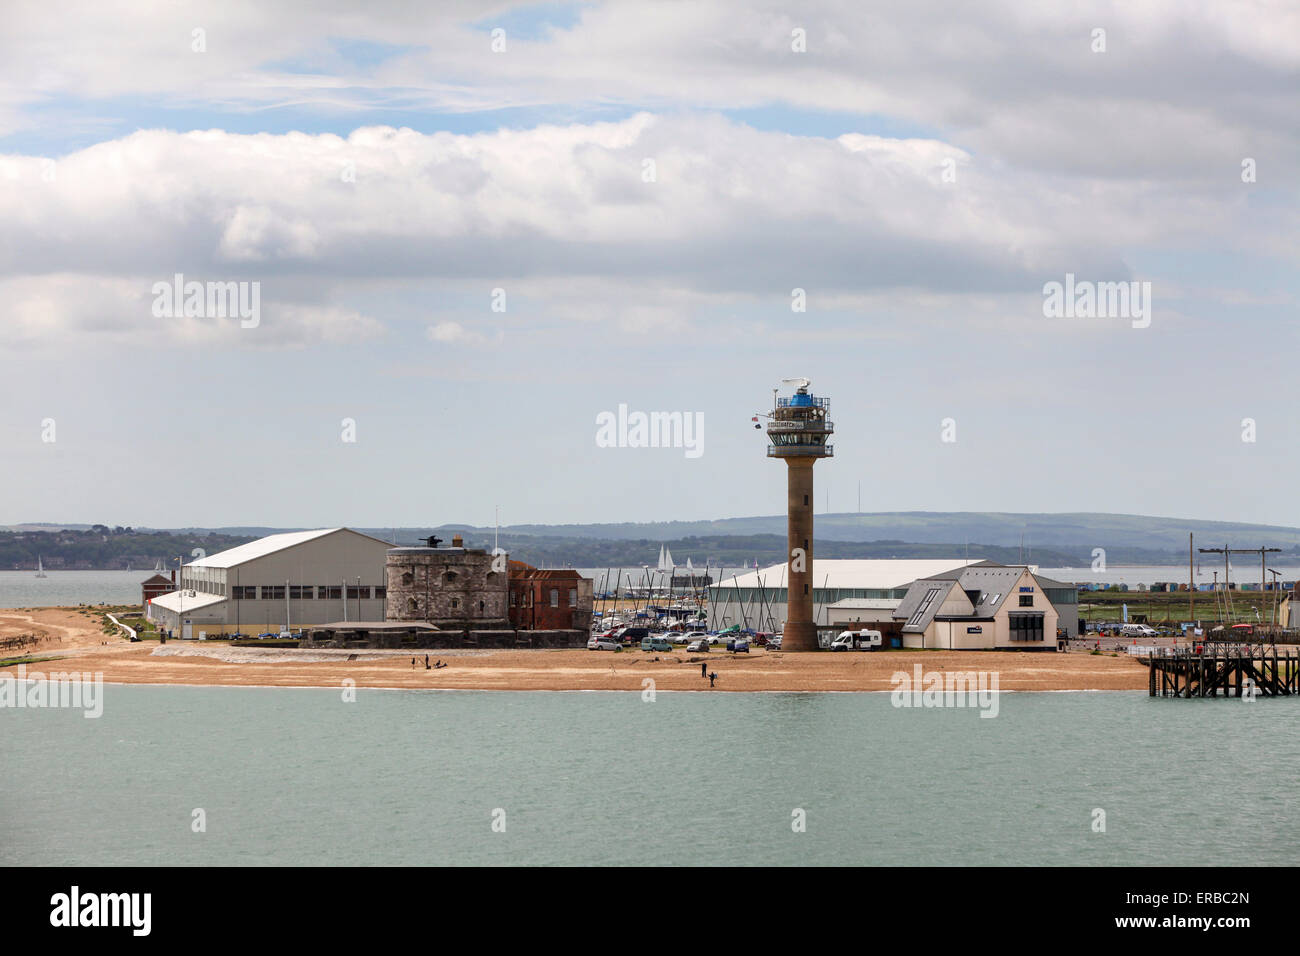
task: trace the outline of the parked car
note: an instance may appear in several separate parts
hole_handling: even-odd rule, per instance
[[[604,650],[621,651],[623,646],[620,642],[611,637],[593,636],[587,643],[587,650]]]
[[[704,639],[708,637],[707,633],[703,631],[689,631],[679,636],[677,640],[689,643],[693,641]]]
[[[707,639],[698,639],[688,644],[686,650],[690,653],[708,652],[710,643]]]
[[[1124,624],[1121,629],[1121,635],[1127,637],[1153,637],[1158,635],[1155,629],[1145,624]]]
[[[742,638],[728,641],[727,650],[736,653],[749,653],[749,643],[747,639]]]
[[[641,640],[640,647],[642,651],[671,651],[674,647],[664,635],[652,635]]]
[[[630,644],[641,640],[651,635],[648,627],[638,626],[626,626],[616,631],[613,637],[624,644]]]

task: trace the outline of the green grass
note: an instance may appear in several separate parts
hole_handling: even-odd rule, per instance
[[[4,667],[15,666],[21,664],[28,664],[65,659],[63,656],[50,656],[36,657],[24,656],[5,659],[0,660],[0,667]]]

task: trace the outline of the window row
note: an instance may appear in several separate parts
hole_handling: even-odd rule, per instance
[[[282,585],[268,586],[236,586],[231,587],[233,600],[283,600],[287,597],[292,600],[342,600],[345,589],[341,586],[307,586],[291,585],[287,587]],[[346,595],[349,600],[385,599],[386,595],[386,588],[382,586],[375,587],[365,586],[347,586]]]

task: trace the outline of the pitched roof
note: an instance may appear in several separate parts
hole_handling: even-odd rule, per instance
[[[960,557],[945,559],[816,559],[813,564],[814,588],[881,590],[905,588],[914,580],[936,575],[954,568],[960,569],[966,562]],[[786,588],[787,563],[780,563],[763,569],[721,579],[713,588]]]
[[[170,592],[153,598],[151,603],[173,612],[181,612],[196,611],[226,601],[225,596],[201,592],[191,592],[187,590]]]
[[[943,614],[944,619],[988,619],[993,617],[1008,598],[1023,574],[1031,570],[1028,566],[1003,566],[988,561],[914,581],[892,617],[908,621],[902,629],[906,632],[922,632],[939,614],[940,607],[949,599],[954,589],[960,589],[965,599],[965,607],[960,614]]]
[[[342,531],[349,531],[360,536],[389,546],[388,542],[345,528],[331,528],[314,530],[280,533],[267,536],[254,541],[201,558],[185,565],[194,568],[231,568],[285,549],[291,548]]]

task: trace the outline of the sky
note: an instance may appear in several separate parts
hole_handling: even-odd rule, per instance
[[[782,512],[786,477],[754,422],[800,376],[831,401],[835,456],[816,465],[818,511],[1102,511],[1298,525],[1296,385],[1300,154],[1300,7],[1274,2],[715,2],[667,3],[33,2],[10,0],[0,38],[0,362],[0,524],[39,521],[141,526],[413,526],[515,524],[706,519]],[[679,413],[697,429],[653,448],[602,435],[597,423],[622,414]],[[1050,288],[1110,288],[1105,307],[1052,310]]]

